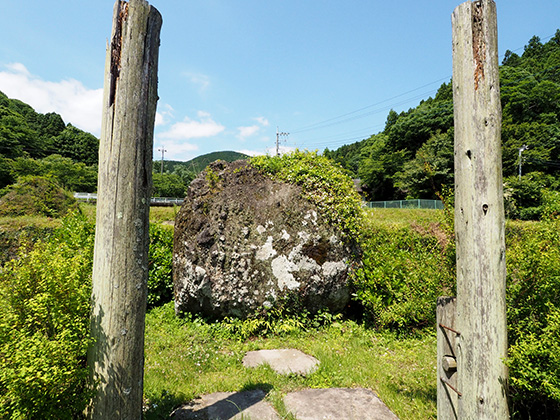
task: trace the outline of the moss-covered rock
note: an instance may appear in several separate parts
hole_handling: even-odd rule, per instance
[[[273,306],[279,302],[298,302],[303,309],[313,313],[325,308],[334,311],[341,311],[349,301],[348,273],[353,254],[341,228],[327,219],[310,200],[304,197],[301,186],[273,179],[246,161],[239,161],[228,164],[222,160],[212,164],[192,182],[183,205],[176,218],[174,245],[174,284],[176,309],[178,313],[189,311],[216,318],[224,316],[246,316],[261,308]]]

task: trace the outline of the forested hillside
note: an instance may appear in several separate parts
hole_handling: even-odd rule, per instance
[[[69,124],[65,124],[60,115],[53,113],[41,114],[34,111],[32,107],[18,100],[10,99],[0,91],[0,188],[13,183],[19,176],[32,175],[50,175],[60,178],[60,182],[66,189],[81,189],[85,191],[95,190],[99,142],[96,137]]]
[[[542,43],[536,35],[529,41],[521,55],[506,50],[500,70],[503,117],[502,135],[503,149],[503,170],[506,189],[506,203],[510,216],[528,218],[538,216],[542,189],[559,190],[560,183],[560,29],[548,42]],[[435,198],[444,188],[453,186],[453,117],[452,88],[451,82],[442,85],[435,96],[400,114],[390,111],[383,131],[355,144],[344,146],[334,151],[325,150],[325,154],[340,163],[356,177],[360,177],[365,185],[370,199],[377,200],[412,198]],[[528,147],[522,153],[522,178],[518,180],[519,164],[519,150],[523,145]]]
[[[232,162],[236,160],[248,158],[250,156],[234,151],[218,151],[198,156],[186,162],[180,161],[165,161],[164,166],[165,170],[172,172],[174,172],[177,167],[181,166],[197,174],[205,169],[207,165],[217,160],[223,160],[227,162]],[[160,162],[155,162],[154,166],[154,170],[160,169]]]
[[[15,183],[23,177],[47,176],[55,179],[58,184],[69,191],[95,192],[97,187],[97,172],[99,141],[96,137],[69,124],[65,124],[60,115],[53,113],[42,114],[37,112],[30,106],[18,100],[9,98],[0,91],[0,190]],[[160,161],[155,161],[153,166],[154,196],[182,197],[192,179],[210,163],[218,159],[231,161],[248,157],[240,153],[227,151],[206,154],[187,162],[165,161],[162,174]],[[2,192],[7,193],[8,188]]]

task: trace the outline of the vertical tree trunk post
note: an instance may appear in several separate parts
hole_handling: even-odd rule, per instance
[[[506,277],[501,142],[501,111],[497,46],[497,24],[496,7],[493,0],[481,0],[460,4],[453,13],[453,80],[455,139],[455,223],[457,266],[457,303],[456,326],[460,334],[457,338],[457,387],[461,395],[458,400],[458,419],[509,419],[507,397],[508,372],[504,362],[507,354],[506,305]]]
[[[102,128],[99,157],[98,193],[94,260],[93,265],[91,330],[95,341],[88,354],[88,361],[96,387],[96,393],[86,413],[89,419],[142,419],[144,349],[144,335],[148,271],[149,211],[152,183],[153,133],[157,100],[157,70],[162,18],[158,11],[143,0],[132,0],[128,3],[117,0],[114,9],[111,43],[107,50],[104,90]]]
[[[437,418],[440,420],[457,420],[458,416],[457,412],[458,406],[457,376],[456,361],[456,339],[457,337],[455,319],[456,315],[456,298],[446,297],[439,297],[437,303],[437,310],[436,314],[437,324],[437,373],[438,377],[437,394]]]

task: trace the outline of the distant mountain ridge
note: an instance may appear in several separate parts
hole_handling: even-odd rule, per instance
[[[197,174],[205,169],[207,165],[217,160],[223,160],[228,162],[232,162],[237,160],[250,158],[249,156],[240,152],[230,151],[218,151],[202,155],[185,162],[181,161],[165,160],[164,164],[167,171],[173,172],[177,166],[182,166],[191,171],[197,173]]]

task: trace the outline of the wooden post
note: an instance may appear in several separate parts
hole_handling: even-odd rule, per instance
[[[92,307],[91,328],[95,341],[88,353],[88,362],[97,388],[86,415],[91,419],[142,419],[144,348],[144,337],[148,268],[149,224],[149,209],[152,185],[153,133],[157,100],[157,77],[158,57],[162,19],[158,11],[143,0],[132,0],[128,3],[117,0],[114,7],[111,43],[107,50],[104,91],[102,124],[99,157],[98,192],[92,286]]]
[[[457,420],[458,397],[457,382],[456,349],[456,342],[457,334],[455,322],[456,308],[456,299],[448,297],[439,297],[437,303],[437,310],[436,314],[437,324],[437,373],[438,377],[437,394],[437,416],[438,420]]]
[[[497,46],[497,22],[496,7],[493,0],[482,0],[460,4],[452,14],[453,34],[453,79],[455,142],[455,225],[457,265],[457,302],[456,325],[460,334],[457,338],[457,388],[461,395],[458,400],[458,419],[509,419],[507,400],[508,375],[504,360],[507,354],[506,308],[505,304],[506,278],[501,143],[501,111]]]

